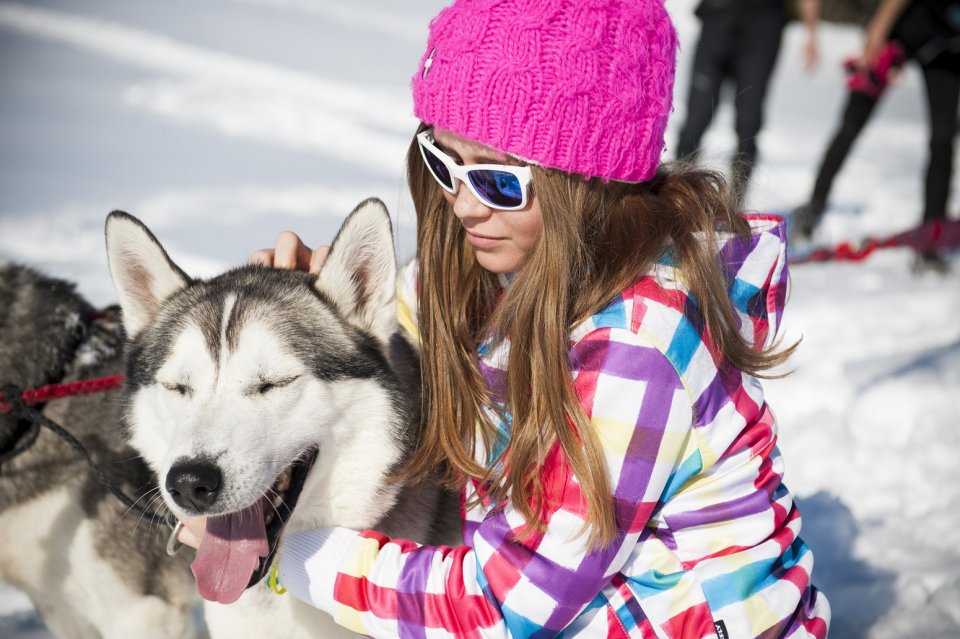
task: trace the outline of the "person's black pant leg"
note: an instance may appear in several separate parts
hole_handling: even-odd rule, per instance
[[[696,48],[691,73],[685,121],[680,133],[675,156],[679,159],[695,159],[698,154],[702,137],[710,123],[717,108],[722,84],[728,73],[728,57],[731,49],[732,17],[726,12],[710,12],[703,16],[700,36]]]
[[[735,128],[738,139],[738,147],[733,162],[733,172],[734,184],[739,193],[743,194],[756,161],[757,151],[757,137],[764,123],[764,110],[769,82],[778,58],[786,16],[780,7],[767,10],[757,10],[744,13],[739,20],[734,43],[733,73],[736,85],[735,110]]]
[[[864,93],[856,91],[848,91],[846,104],[840,126],[830,143],[820,164],[810,202],[813,212],[819,217],[825,207],[836,176],[842,167],[853,145],[872,114],[879,100]]]
[[[924,221],[946,217],[946,209],[953,169],[954,142],[957,124],[958,95],[960,97],[960,71],[939,67],[926,67],[922,69],[926,89],[930,129],[929,144],[929,155],[925,183]]]

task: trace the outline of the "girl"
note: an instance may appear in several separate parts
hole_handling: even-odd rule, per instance
[[[464,546],[440,549],[339,527],[287,536],[277,571],[283,587],[357,632],[376,637],[825,637],[829,615],[827,601],[810,582],[813,555],[798,536],[801,518],[783,482],[773,417],[756,376],[784,361],[791,350],[773,350],[786,284],[783,229],[778,218],[736,216],[723,180],[714,174],[690,169],[658,170],[673,90],[677,35],[660,0],[458,0],[432,20],[427,48],[413,80],[414,110],[423,123],[408,150],[408,178],[418,217],[418,259],[405,269],[400,288],[400,317],[422,345],[425,438],[405,477],[418,480],[441,466],[446,483],[462,491]],[[317,269],[323,258],[290,233],[254,260],[279,266]]]

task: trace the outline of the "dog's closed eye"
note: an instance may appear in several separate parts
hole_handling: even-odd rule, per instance
[[[183,383],[165,382],[160,382],[163,387],[167,390],[175,393],[181,396],[188,396],[192,395],[193,389],[189,386]]]
[[[273,390],[286,386],[290,384],[300,377],[298,374],[287,378],[282,378],[266,379],[262,378],[250,387],[247,394],[266,394]]]

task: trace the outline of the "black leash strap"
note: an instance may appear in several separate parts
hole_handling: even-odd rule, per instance
[[[38,424],[30,420],[26,428],[19,428],[12,434],[13,438],[13,442],[9,449],[0,451],[0,467],[5,463],[29,449],[36,441],[39,435],[40,428]]]
[[[4,463],[29,449],[35,442],[38,437],[41,425],[60,437],[84,459],[90,468],[106,489],[130,509],[140,514],[154,524],[164,523],[172,529],[174,525],[171,515],[164,515],[145,509],[123,492],[119,486],[98,467],[80,441],[60,425],[43,415],[39,410],[24,403],[22,397],[22,390],[12,385],[3,385],[0,389],[5,396],[5,401],[13,406],[11,413],[16,418],[28,420],[31,424],[29,431],[13,449],[0,455],[0,463]]]

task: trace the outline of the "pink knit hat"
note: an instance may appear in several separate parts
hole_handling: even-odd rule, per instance
[[[664,146],[664,136],[672,102],[677,35],[661,0],[457,0],[432,20],[425,54],[412,83],[415,114],[420,120],[539,165],[608,180],[645,181],[655,174]]]

